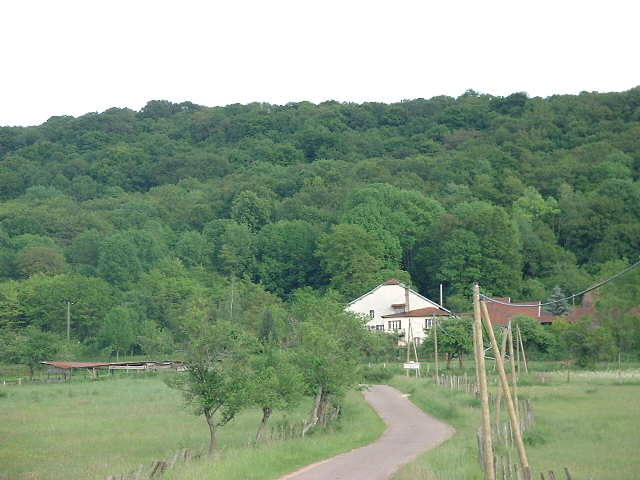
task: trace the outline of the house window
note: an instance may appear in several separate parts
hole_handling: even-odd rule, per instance
[[[375,330],[380,331],[384,331],[384,326],[383,324],[381,325],[375,325]]]
[[[401,320],[395,320],[393,321],[389,321],[388,324],[389,330],[396,330],[401,328]]]
[[[433,326],[433,319],[429,318],[430,319],[425,319],[425,329],[431,329]]]
[[[369,316],[372,318],[374,318],[375,314],[374,310],[370,310],[369,312]]]

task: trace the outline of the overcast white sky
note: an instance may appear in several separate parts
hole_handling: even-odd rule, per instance
[[[394,1],[356,0],[288,1],[90,0],[2,0],[0,6],[0,125],[34,125],[54,115],[79,115],[116,106],[139,109],[149,100],[189,101],[209,106],[260,101],[280,104],[292,101],[393,101],[440,95],[458,96],[468,89],[500,96],[525,90],[531,97],[585,91],[622,91],[640,85],[639,4],[633,0],[585,1],[559,0],[517,1],[460,1],[450,0]]]

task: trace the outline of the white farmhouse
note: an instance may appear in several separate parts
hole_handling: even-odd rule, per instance
[[[423,296],[396,280],[389,280],[347,304],[346,310],[363,315],[366,319],[366,325],[369,329],[390,332],[396,332],[404,335],[401,344],[412,338],[419,344],[427,337],[427,333],[436,318],[450,316],[450,311],[433,301]],[[411,338],[407,338],[411,332]]]

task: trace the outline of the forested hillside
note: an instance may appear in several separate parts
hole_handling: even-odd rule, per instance
[[[79,117],[54,117],[41,126],[0,129],[0,328],[36,327],[64,335],[67,301],[74,301],[72,336],[87,345],[161,351],[180,337],[182,321],[208,304],[241,312],[249,322],[267,307],[277,310],[299,288],[332,289],[345,301],[392,277],[409,282],[422,292],[435,298],[439,282],[444,284],[446,306],[464,310],[471,281],[478,280],[486,293],[522,299],[546,299],[557,285],[567,293],[581,289],[615,265],[638,258],[640,248],[640,86],[628,92],[533,98],[519,92],[504,98],[468,92],[458,98],[439,97],[388,104],[299,103],[282,106],[255,104],[208,108],[189,103],[150,102],[139,112],[121,108]]]

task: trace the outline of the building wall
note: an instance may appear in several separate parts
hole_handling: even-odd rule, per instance
[[[409,323],[411,323],[411,338],[415,339],[416,344],[421,344],[429,334],[429,330],[425,330],[425,327],[429,328],[426,321],[432,317],[408,317],[392,319],[387,320],[401,320],[401,325],[399,331],[405,334],[399,341],[399,345],[405,345],[409,337]]]
[[[383,285],[347,306],[346,310],[349,311],[362,314],[368,318],[366,326],[374,329],[377,325],[384,325],[384,331],[390,331],[387,324],[391,320],[402,320],[402,329],[403,331],[408,319],[383,319],[382,316],[402,312],[404,308],[395,309],[390,305],[397,304],[405,304],[405,288],[400,285]],[[436,304],[422,297],[410,289],[409,298],[409,306],[411,310],[429,307],[438,307]],[[418,317],[413,317],[412,329],[418,325]],[[370,311],[374,312],[373,317],[370,317]],[[424,324],[424,317],[421,322]]]

